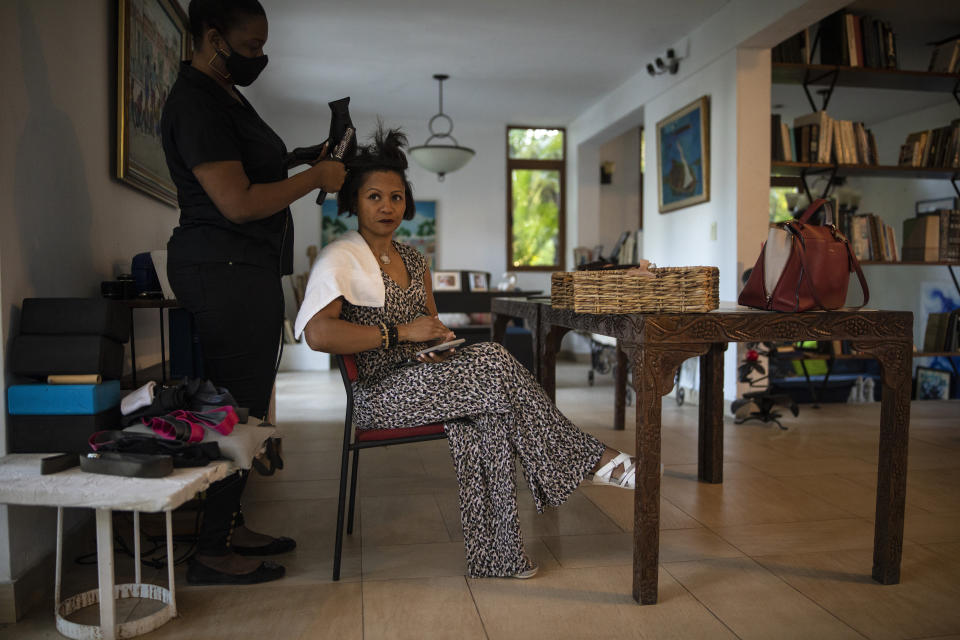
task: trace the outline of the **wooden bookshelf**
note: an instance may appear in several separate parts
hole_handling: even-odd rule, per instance
[[[892,90],[951,93],[960,90],[960,74],[893,69],[793,63],[772,63],[772,82],[778,84],[789,84],[831,87],[835,86]]]
[[[838,164],[793,162],[789,161],[772,161],[771,168],[773,175],[788,177],[801,177],[811,173],[830,172],[836,170],[836,177],[880,177],[918,179],[934,179],[945,180],[960,179],[960,168],[936,168],[882,165]]]

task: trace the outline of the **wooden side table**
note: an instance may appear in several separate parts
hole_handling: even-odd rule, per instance
[[[550,397],[555,397],[555,359],[563,335],[573,329],[615,337],[631,367],[636,398],[637,450],[640,472],[635,493],[633,598],[644,604],[656,603],[658,586],[660,458],[661,440],[661,397],[671,391],[678,368],[687,358],[700,356],[700,384],[698,476],[702,482],[722,483],[723,439],[723,353],[730,342],[796,341],[807,340],[849,340],[857,351],[870,354],[880,363],[882,384],[876,517],[872,577],[882,584],[898,584],[902,553],[911,388],[912,313],[899,311],[845,310],[824,312],[782,313],[758,311],[728,303],[709,313],[669,314],[588,314],[552,308],[548,303],[516,300],[513,304],[539,305],[540,359],[539,380]],[[495,309],[500,314],[500,301],[495,301]]]
[[[163,478],[137,478],[85,473],[77,467],[49,475],[40,475],[40,460],[47,454],[12,454],[0,458],[0,504],[13,504],[57,507],[58,512],[55,587],[55,615],[57,630],[64,636],[78,640],[128,638],[152,631],[177,615],[174,578],[171,511],[214,482],[227,476],[233,469],[227,461],[214,462],[204,467],[182,468]],[[165,512],[168,566],[168,588],[142,583],[140,561],[135,562],[135,582],[115,585],[112,522],[113,510],[134,511],[134,557],[140,558],[139,512]],[[61,601],[63,507],[88,507],[96,510],[98,588],[75,595]],[[118,624],[116,620],[116,599],[136,597],[158,600],[167,605],[148,616]],[[99,603],[100,626],[78,624],[67,619],[75,610]]]

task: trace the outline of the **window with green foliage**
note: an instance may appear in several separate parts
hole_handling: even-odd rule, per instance
[[[565,130],[560,128],[507,127],[507,174],[509,191],[508,208],[507,270],[555,270],[563,268],[565,212]]]
[[[770,189],[770,222],[777,223],[793,219],[793,215],[787,201],[787,195],[799,193],[797,187],[772,186]]]

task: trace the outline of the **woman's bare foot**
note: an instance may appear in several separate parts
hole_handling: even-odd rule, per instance
[[[622,453],[607,446],[606,447],[600,459],[591,471],[593,474],[600,470],[603,466],[612,461],[615,457]],[[611,479],[618,480],[625,470],[625,465],[622,463],[614,468],[611,473]]]

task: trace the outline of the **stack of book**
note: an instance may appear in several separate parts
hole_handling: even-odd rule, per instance
[[[825,111],[819,111],[795,118],[792,132],[781,120],[779,115],[773,114],[771,124],[772,146],[772,159],[810,163],[824,163],[874,165],[878,164],[876,140],[871,130],[865,128],[864,123],[831,118]]]
[[[960,350],[960,310],[954,310],[950,312],[931,313],[928,318],[925,334],[923,350],[928,353],[955,352]]]
[[[938,43],[932,54],[928,69],[929,72],[950,73],[960,73],[960,38],[953,38],[953,39]]]
[[[838,228],[848,239],[855,256],[861,261],[900,262],[900,256],[894,230],[892,226],[883,222],[878,216],[872,213],[854,213],[848,210],[841,209],[838,213]]]
[[[819,43],[821,64],[830,65],[895,69],[899,68],[898,48],[895,35],[888,22],[876,19],[870,16],[859,16],[843,11],[839,11],[822,20],[819,25]]]
[[[905,143],[901,146],[898,164],[902,166],[944,168],[960,168],[960,119],[955,119],[947,126],[925,131],[915,132],[908,135]]]
[[[810,64],[812,52],[811,47],[811,29],[807,28],[784,41],[772,49],[771,54],[772,63],[791,63]]]
[[[904,261],[929,262],[945,261],[950,262],[960,262],[960,209],[940,209],[932,212],[920,214],[914,218],[905,220],[903,224],[903,248],[902,253]]]

